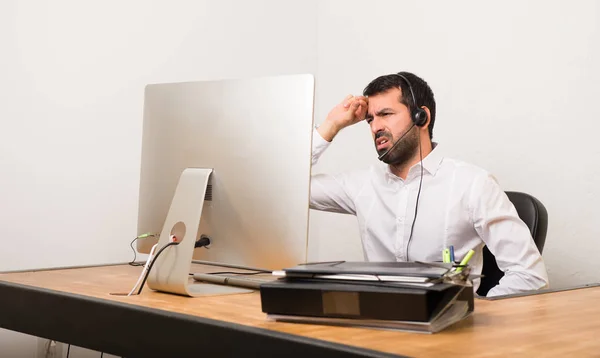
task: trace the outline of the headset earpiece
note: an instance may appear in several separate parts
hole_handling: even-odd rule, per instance
[[[407,83],[411,96],[413,100],[413,104],[416,108],[411,111],[411,118],[414,124],[419,127],[423,127],[427,122],[427,115],[426,111],[418,106],[415,95],[410,82],[405,76],[400,73],[395,74],[400,77]]]
[[[427,114],[425,110],[421,108],[419,108],[412,111],[412,119],[415,125],[419,127],[423,127],[427,122]]]

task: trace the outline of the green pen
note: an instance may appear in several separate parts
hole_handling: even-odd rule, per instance
[[[447,248],[443,250],[443,263],[450,263],[451,261],[450,250]]]
[[[463,259],[460,263],[460,267],[457,268],[456,272],[461,272],[464,265],[465,266],[466,266],[474,254],[475,252],[474,250],[470,250]]]

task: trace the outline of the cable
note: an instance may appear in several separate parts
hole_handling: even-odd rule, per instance
[[[297,265],[300,266],[319,265],[323,265],[327,264],[331,266],[333,266],[341,264],[347,262],[344,260],[338,260],[336,261],[327,261],[317,262],[313,262],[301,263]]]
[[[413,231],[416,220],[418,210],[418,206],[420,195],[422,185],[423,175],[423,160],[421,146],[421,142],[419,139],[419,146],[420,164],[421,170],[419,186],[415,207],[415,212],[408,241],[406,255],[407,253],[407,261],[411,261],[409,259],[409,250],[411,239],[412,239]]]
[[[147,270],[146,270],[144,278],[141,284],[137,293],[138,295],[141,293],[146,281],[153,266],[160,254],[167,248],[174,245],[178,245],[180,243],[178,242],[169,242],[161,248],[158,252],[153,258]]]
[[[179,244],[178,238],[171,234],[170,238],[170,242],[165,245],[154,255],[154,251],[155,251],[158,244],[154,245],[146,262],[144,269],[141,274],[136,284],[128,295],[129,296],[133,295],[133,293],[138,285],[139,287],[137,294],[139,295],[142,291],[151,270],[154,264],[160,255],[167,247]],[[204,247],[210,244],[210,239],[207,237],[203,237],[195,243],[195,248],[200,247]],[[146,237],[151,235],[149,233]],[[140,280],[142,280],[140,286]]]
[[[136,240],[151,237],[155,237],[155,235],[150,233],[146,233],[141,235],[140,235],[135,238],[131,241],[130,246],[134,254],[133,260],[129,262],[129,265],[137,267],[141,266],[145,265],[144,264],[136,262],[137,257],[137,253],[133,246],[133,244]]]
[[[143,266],[143,263],[140,263],[136,262],[137,257],[137,253],[133,246],[133,243],[140,237],[136,237],[132,242],[131,240],[130,246],[134,254],[134,255],[133,259],[129,262],[129,265],[134,266]]]
[[[201,235],[200,239],[195,242],[194,249],[204,247],[206,250],[208,245],[210,245],[211,241],[209,237],[205,235]]]
[[[272,271],[258,271],[254,272],[247,273],[243,272],[212,272],[207,274],[218,275],[223,275],[227,274],[232,275],[238,275],[242,276],[247,275],[269,274],[272,274]]]
[[[257,268],[244,266],[229,264],[222,263],[218,262],[205,261],[201,260],[192,260],[192,263],[204,265],[215,266],[231,268],[236,269],[240,269],[252,271],[269,271],[269,270],[261,268]]]
[[[70,352],[71,344],[68,344],[67,352],[66,357],[67,358],[69,358]]]
[[[132,296],[138,286],[147,272],[150,264],[155,252],[157,247],[158,247],[158,244],[155,244],[152,248],[142,271],[136,283],[130,292],[129,292],[127,296]]]
[[[101,356],[99,357],[103,358],[103,352],[101,352]]]

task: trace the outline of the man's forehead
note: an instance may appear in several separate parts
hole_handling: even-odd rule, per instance
[[[372,96],[368,96],[368,112],[372,114],[380,111],[386,108],[390,108],[392,109],[401,107],[400,99],[401,93],[399,89],[392,89],[385,92]]]

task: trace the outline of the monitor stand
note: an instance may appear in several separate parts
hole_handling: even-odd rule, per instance
[[[207,168],[187,168],[182,172],[164,225],[158,243],[157,252],[169,242],[171,235],[175,235],[180,243],[164,250],[156,260],[147,279],[148,285],[153,290],[192,297],[244,293],[253,292],[252,290],[229,286],[200,283],[190,283],[190,272],[195,245],[207,188],[212,170]]]

